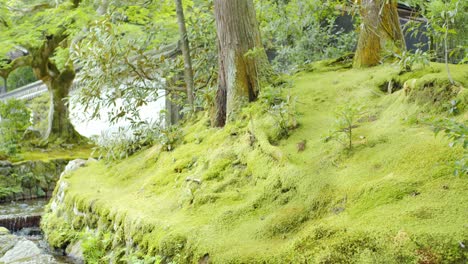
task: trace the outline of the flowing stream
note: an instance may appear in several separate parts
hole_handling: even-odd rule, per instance
[[[36,199],[38,200],[20,201],[5,203],[0,203],[0,227],[6,227],[11,233],[11,235],[0,235],[0,262],[5,261],[5,263],[22,263],[47,264],[52,263],[56,264],[71,263],[76,263],[71,259],[63,256],[63,252],[52,251],[48,246],[39,227],[39,222],[45,206],[48,200],[42,199]],[[12,261],[15,257],[21,261]],[[25,254],[23,259],[21,254]],[[6,261],[2,258],[8,258]]]

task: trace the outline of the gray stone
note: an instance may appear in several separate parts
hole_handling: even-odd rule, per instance
[[[15,236],[9,235],[3,235],[1,236],[0,237],[0,256],[2,256],[9,250],[15,246],[19,239]]]
[[[11,175],[12,169],[11,167],[0,167],[0,175],[9,176]]]
[[[77,242],[71,244],[66,248],[66,252],[67,256],[73,259],[76,263],[80,264],[85,263],[84,256],[81,244],[82,244],[81,241],[77,241]]]
[[[51,255],[41,254],[43,255],[34,256],[33,258],[22,260],[18,262],[10,263],[13,264],[59,264]]]
[[[70,161],[66,166],[62,174],[63,175],[65,175],[70,172],[77,170],[78,168],[83,167],[86,165],[86,160],[80,159],[75,159],[77,160]]]
[[[12,167],[12,163],[10,161],[4,160],[0,160],[0,167]]]
[[[98,162],[98,160],[94,158],[90,157],[87,162],[87,164],[90,164]]]
[[[6,264],[11,263],[22,263],[36,259],[42,255],[40,249],[32,242],[27,240],[23,240],[16,243],[16,244],[13,248],[6,252],[6,254],[1,258],[0,259],[0,263],[3,262]]]

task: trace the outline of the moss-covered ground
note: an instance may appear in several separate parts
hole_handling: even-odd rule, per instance
[[[468,93],[461,86],[468,87],[468,65],[451,66],[454,77],[459,83],[458,87],[449,85],[442,65],[435,64],[419,72],[400,74],[392,65],[360,70],[335,68],[330,72],[318,64],[314,71],[301,73],[291,78],[293,86],[282,90],[283,97],[293,98],[299,127],[281,140],[277,116],[271,114],[264,97],[240,114],[239,119],[222,129],[210,128],[208,117],[203,116],[182,126],[183,137],[172,152],[161,152],[157,145],[118,163],[95,162],[63,178],[67,185],[65,203],[62,210],[51,211],[44,218],[43,226],[52,245],[62,246],[91,232],[102,239],[85,239],[85,253],[89,261],[116,259],[132,262],[138,258],[159,255],[167,262],[184,263],[256,263],[465,263],[468,259],[468,177],[453,175],[453,164],[462,154],[462,150],[448,147],[449,143],[442,135],[436,137],[431,129],[432,119],[447,117],[452,100],[456,100],[460,113],[456,118],[461,122],[468,121],[468,111],[463,111]],[[325,139],[336,123],[335,110],[349,103],[365,109],[353,128],[353,150],[348,150],[339,142]],[[392,94],[385,93],[390,79],[393,84]],[[97,231],[86,231],[86,225]]]
[[[93,152],[93,145],[84,144],[82,145],[78,145],[67,148],[62,147],[42,148],[27,148],[22,151],[18,156],[12,159],[13,162],[30,161],[47,161],[61,159],[70,160],[77,159],[81,159],[90,157]]]

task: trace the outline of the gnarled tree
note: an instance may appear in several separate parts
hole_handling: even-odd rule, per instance
[[[54,139],[59,138],[69,143],[78,141],[81,137],[75,129],[70,120],[68,107],[65,103],[75,78],[75,72],[73,64],[65,65],[61,71],[56,64],[51,61],[51,58],[55,52],[58,46],[67,41],[67,36],[63,30],[56,33],[54,35],[46,36],[42,45],[38,48],[32,49],[31,53],[32,61],[31,65],[37,78],[41,80],[47,85],[50,96],[49,124],[46,134],[46,138]]]
[[[226,122],[234,117],[236,112],[244,105],[248,102],[254,101],[257,97],[260,89],[260,85],[268,75],[268,60],[262,45],[254,5],[252,0],[214,0],[215,17],[217,29],[219,57],[219,72],[218,87],[216,99],[216,113],[214,119],[214,125],[220,127],[224,126]]]
[[[381,55],[385,46],[392,46],[395,52],[399,53],[406,49],[405,39],[401,29],[397,9],[397,0],[360,0],[360,11],[362,22],[360,29],[359,39],[354,61],[354,65],[356,68],[374,66],[380,63],[381,59]]]
[[[80,28],[80,22],[87,21],[88,14],[79,9],[79,1],[74,0],[63,3],[56,7],[45,4],[19,9],[22,5],[18,2],[16,7],[8,7],[16,23],[2,33],[7,37],[6,46],[11,42],[18,46],[24,47],[28,52],[14,59],[8,58],[0,63],[0,75],[5,78],[15,69],[25,66],[31,66],[36,77],[47,85],[51,100],[49,116],[49,125],[45,137],[50,141],[60,140],[66,143],[75,143],[82,138],[72,125],[69,116],[69,111],[65,101],[68,96],[75,77],[75,71],[71,62],[64,55],[58,59],[59,49],[66,51],[69,47],[69,38],[73,31]],[[33,29],[30,24],[41,20],[43,25]]]

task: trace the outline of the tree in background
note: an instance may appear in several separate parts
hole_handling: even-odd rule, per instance
[[[184,67],[185,79],[187,94],[187,98],[190,106],[194,111],[194,79],[193,75],[192,62],[190,52],[190,48],[189,41],[187,33],[186,25],[183,8],[182,0],[175,0],[177,17],[179,28],[180,38],[181,44],[181,48],[184,58]]]
[[[397,9],[397,1],[393,0],[362,0],[360,4],[360,13],[362,21],[356,54],[355,55],[354,66],[358,68],[378,65],[380,63],[382,53],[385,47],[390,47],[395,50],[396,53],[401,53],[406,49],[406,45],[400,24]]]
[[[217,24],[219,67],[218,88],[216,98],[216,111],[214,125],[220,127],[224,126],[227,120],[233,119],[235,114],[245,103],[254,101],[257,97],[260,89],[260,86],[267,76],[268,66],[268,62],[266,54],[262,44],[254,7],[252,0],[240,0],[236,1],[226,0],[215,0],[214,3],[216,26]]]
[[[290,1],[256,1],[256,9],[258,15],[263,44],[271,62],[272,66],[275,71],[287,73],[293,73],[305,67],[312,62],[330,58],[337,58],[355,51],[357,40],[356,33],[352,26],[353,20],[353,16],[342,12],[349,8],[343,8],[343,3],[339,4],[336,0],[292,0]]]
[[[71,123],[69,116],[69,110],[65,101],[69,95],[75,76],[75,70],[73,65],[69,60],[61,69],[50,60],[60,45],[68,45],[67,41],[68,35],[65,31],[59,31],[52,35],[46,36],[42,45],[38,48],[32,48],[31,57],[32,55],[32,68],[37,78],[41,80],[47,85],[50,96],[50,100],[51,104],[49,114],[49,125],[45,137],[53,140],[60,139],[68,143],[78,142],[81,137]]]
[[[34,82],[37,81],[37,80],[31,67],[29,66],[25,67],[19,68],[10,73],[7,80],[7,90],[5,91],[11,91],[13,90],[21,87]]]
[[[27,50],[25,54],[12,60],[4,60],[0,68],[1,76],[7,76],[15,69],[25,66],[31,66],[36,77],[47,85],[51,100],[49,115],[49,125],[45,137],[50,141],[58,141],[66,143],[76,143],[82,138],[76,131],[70,121],[68,108],[66,101],[75,77],[75,70],[73,64],[68,57],[71,39],[83,29],[95,10],[90,6],[79,7],[80,1],[72,0],[57,5],[45,3],[41,3],[30,6],[22,1],[15,1],[8,9],[12,22],[8,29],[0,33],[4,40],[2,53],[6,54],[16,47],[21,47]]]

